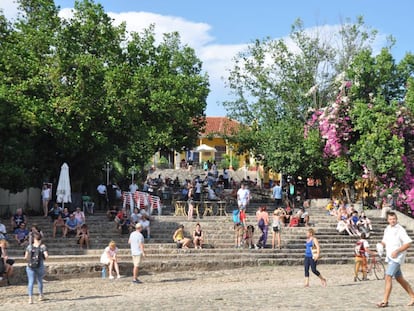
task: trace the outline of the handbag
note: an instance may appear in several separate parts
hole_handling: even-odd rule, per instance
[[[317,255],[317,248],[315,244],[314,243],[311,249],[312,253],[312,259],[316,260],[315,259]],[[319,253],[318,260],[321,259],[321,255]]]

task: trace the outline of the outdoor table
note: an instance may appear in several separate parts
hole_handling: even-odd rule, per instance
[[[200,218],[200,208],[202,204],[202,202],[200,201],[193,201],[193,207],[195,212],[197,216],[197,218]]]
[[[217,206],[217,212],[216,216],[228,216],[227,212],[226,211],[226,205],[227,205],[226,201],[218,201],[216,202]]]
[[[209,215],[213,216],[214,214],[213,208],[217,201],[205,201],[203,202],[204,206],[204,211],[203,216],[205,216]]]
[[[174,216],[187,216],[186,211],[186,209],[187,201],[176,201],[175,204],[175,209]]]

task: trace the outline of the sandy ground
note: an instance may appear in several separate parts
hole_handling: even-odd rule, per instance
[[[95,278],[75,279],[63,281],[49,281],[44,284],[45,301],[37,302],[37,284],[35,288],[35,300],[33,305],[28,305],[27,287],[23,285],[0,287],[0,310],[54,310],[203,310],[373,310],[378,308],[374,305],[382,300],[384,281],[373,280],[358,282],[353,282],[352,265],[320,265],[319,270],[328,280],[328,286],[324,289],[316,276],[311,276],[309,289],[303,287],[303,268],[299,266],[285,266],[250,268],[216,271],[191,271],[176,273],[146,274],[143,270],[140,278],[143,284],[133,284],[130,277],[125,277],[118,280]],[[391,296],[389,310],[414,310],[414,307],[407,307],[410,298],[394,280],[394,287]],[[407,264],[402,268],[405,276],[414,287],[414,264]]]

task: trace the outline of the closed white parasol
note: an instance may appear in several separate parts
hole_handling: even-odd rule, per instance
[[[68,203],[71,202],[71,189],[69,173],[69,167],[65,162],[61,167],[61,169],[58,183],[56,192],[57,200],[58,203],[62,203],[62,208],[64,205],[64,203]]]

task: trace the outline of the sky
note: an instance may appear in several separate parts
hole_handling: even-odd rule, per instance
[[[155,23],[155,30],[160,39],[162,33],[176,31],[180,33],[182,43],[194,48],[197,56],[202,60],[204,71],[208,73],[210,80],[210,93],[207,99],[206,116],[226,116],[226,111],[221,103],[231,98],[229,89],[225,87],[225,79],[237,53],[246,49],[247,45],[258,39],[270,38],[278,39],[287,37],[295,20],[299,18],[303,21],[305,28],[322,27],[334,28],[349,18],[354,22],[358,16],[363,16],[366,25],[379,31],[377,45],[382,47],[387,36],[391,35],[397,40],[392,52],[397,61],[401,60],[407,52],[414,52],[412,31],[414,27],[414,1],[410,0],[349,0],[345,1],[321,0],[258,0],[254,1],[242,0],[211,0],[207,1],[191,0],[94,0],[103,5],[105,10],[114,20],[115,25],[125,20],[128,31],[139,31]],[[14,0],[0,0],[0,8],[8,19],[12,20],[17,14],[17,6]],[[55,4],[61,7],[61,16],[69,16],[75,0],[55,0]]]

